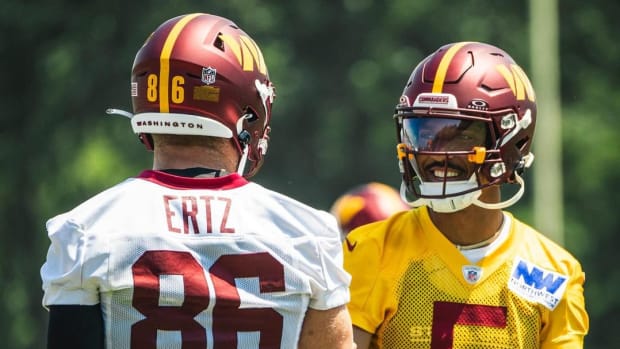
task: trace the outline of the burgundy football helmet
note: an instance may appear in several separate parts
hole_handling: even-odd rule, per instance
[[[369,223],[385,219],[397,212],[403,211],[410,208],[401,198],[398,191],[388,185],[376,182],[369,183],[357,186],[349,190],[339,197],[333,204],[330,210],[332,214],[336,217],[341,228],[342,233],[345,235],[356,227]]]
[[[488,208],[502,208],[516,202],[523,192],[524,183],[519,174],[533,162],[533,155],[530,151],[536,120],[536,107],[534,90],[526,74],[506,52],[492,45],[475,42],[459,42],[443,46],[423,60],[413,71],[405,87],[394,115],[397,129],[399,166],[403,175],[403,195],[418,197],[418,204],[427,204],[438,212],[453,212],[473,204]],[[478,200],[481,188],[506,183],[518,183],[521,189],[509,200],[496,204],[483,203]]]
[[[238,171],[243,174],[246,161],[250,164],[245,176],[249,177],[256,173],[260,167],[267,149],[271,109],[275,94],[263,56],[257,44],[231,20],[209,14],[195,13],[172,18],[161,25],[150,35],[135,57],[131,77],[131,94],[134,114],[131,118],[133,130],[149,150],[153,147],[150,134],[198,135],[231,138],[242,155]]]

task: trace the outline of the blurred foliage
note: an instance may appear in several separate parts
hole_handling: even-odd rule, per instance
[[[0,335],[7,349],[44,348],[47,313],[41,306],[40,267],[44,260],[48,242],[44,229],[46,219],[66,210],[99,191],[150,166],[150,155],[141,147],[125,118],[106,116],[106,107],[130,109],[129,78],[133,56],[148,34],[164,20],[183,13],[208,12],[232,18],[262,46],[277,92],[268,159],[255,181],[323,209],[343,191],[360,182],[378,180],[397,187],[400,181],[395,155],[395,132],[391,114],[408,76],[418,61],[444,43],[464,40],[485,41],[506,49],[528,71],[529,62],[528,1],[471,0],[467,1],[395,0],[387,2],[373,0],[261,1],[255,0],[147,2],[58,0],[51,2],[5,0],[0,5],[1,55],[3,59],[0,98],[3,111],[0,129],[0,202]],[[566,247],[581,260],[587,275],[586,294],[592,327],[586,342],[588,348],[608,348],[617,345],[614,333],[601,328],[620,328],[620,319],[613,315],[620,307],[615,291],[620,285],[620,271],[613,269],[619,219],[613,211],[620,175],[620,64],[620,47],[617,43],[619,3],[612,0],[564,0],[559,3],[563,122]],[[532,196],[528,194],[512,210],[529,222]]]

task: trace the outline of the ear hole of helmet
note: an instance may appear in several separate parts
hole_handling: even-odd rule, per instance
[[[258,120],[258,116],[254,110],[248,106],[248,107],[245,108],[245,111],[243,117],[248,123],[252,123]]]

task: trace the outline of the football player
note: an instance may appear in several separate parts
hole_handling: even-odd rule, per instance
[[[41,274],[44,292],[43,304],[49,311],[48,349],[65,348],[352,348],[352,325],[346,307],[350,277],[342,267],[341,242],[335,217],[249,181],[262,164],[267,148],[274,91],[262,53],[253,39],[230,20],[210,14],[195,13],[172,18],[159,26],[136,53],[131,75],[132,113],[116,110],[109,111],[129,117],[133,129],[147,148],[153,151],[153,168],[118,184],[72,209],[49,220],[46,226],[51,243]]]
[[[523,171],[532,165],[533,156],[530,151],[536,120],[536,96],[527,75],[504,50],[488,44],[475,42],[457,42],[441,47],[418,64],[406,84],[396,108],[394,117],[398,138],[397,150],[404,196],[414,209],[394,215],[387,220],[357,228],[348,235],[344,244],[345,268],[352,275],[350,312],[354,326],[354,337],[358,348],[429,348],[433,349],[464,348],[581,348],[589,325],[584,303],[583,285],[585,277],[579,262],[566,250],[504,210],[520,198],[524,190]],[[516,188],[503,197],[500,192],[505,186]]]
[[[329,211],[337,218],[341,231],[343,240],[350,231],[359,226],[388,218],[390,215],[411,208],[402,199],[398,191],[391,187],[385,184],[377,182],[372,182],[359,185],[347,191],[335,200]]]

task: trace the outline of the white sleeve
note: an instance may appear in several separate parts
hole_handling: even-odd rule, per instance
[[[71,304],[76,305],[93,305],[99,303],[98,286],[93,279],[84,274],[84,264],[87,260],[88,246],[94,242],[88,240],[82,228],[77,224],[67,219],[67,215],[61,215],[47,221],[48,236],[51,241],[46,260],[40,271],[44,294],[42,303],[45,308],[51,305]]]
[[[349,303],[350,297],[349,288],[351,277],[343,268],[343,254],[340,236],[335,219],[330,216],[327,233],[321,236],[318,245],[319,264],[321,265],[323,284],[315,284],[311,285],[313,295],[310,300],[309,306],[314,309],[321,310],[325,310]]]

